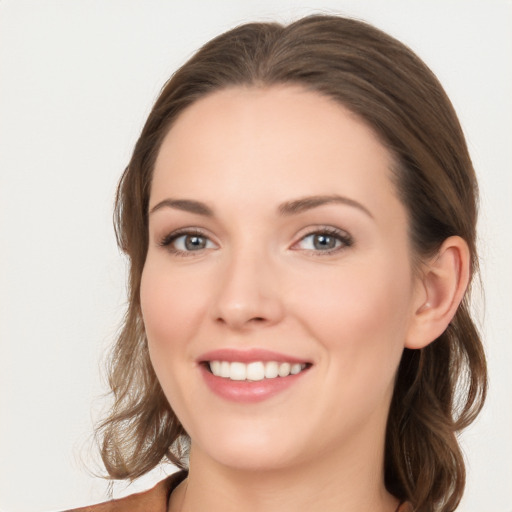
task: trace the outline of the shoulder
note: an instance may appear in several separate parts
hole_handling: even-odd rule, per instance
[[[187,475],[187,471],[179,471],[166,478],[149,490],[131,495],[124,498],[111,500],[103,503],[76,509],[64,511],[65,512],[166,512],[169,496],[174,489]]]

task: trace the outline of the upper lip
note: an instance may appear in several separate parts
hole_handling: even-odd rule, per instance
[[[259,361],[266,362],[270,361],[296,363],[304,364],[310,362],[307,360],[302,358],[264,349],[256,348],[245,350],[225,348],[210,351],[203,354],[198,358],[198,362],[202,363],[210,361],[222,361],[247,363]]]

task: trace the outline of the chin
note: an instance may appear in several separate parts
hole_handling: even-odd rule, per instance
[[[279,434],[261,432],[253,429],[242,430],[230,429],[213,436],[211,431],[205,443],[191,441],[191,460],[195,451],[201,451],[212,460],[225,467],[242,471],[268,471],[284,469],[296,463],[300,455],[292,448],[299,446],[303,447],[304,443],[295,441],[288,435],[284,435],[284,430],[279,430]],[[301,452],[303,457],[303,448]]]

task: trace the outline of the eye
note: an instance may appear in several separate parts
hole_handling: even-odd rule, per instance
[[[350,246],[353,244],[352,237],[347,233],[341,230],[334,228],[322,228],[305,236],[295,244],[293,248],[297,248],[302,250],[327,253],[337,252],[337,251]]]
[[[195,252],[199,252],[206,249],[213,249],[217,247],[205,234],[200,231],[190,230],[184,231],[174,232],[164,237],[160,243],[160,245],[167,248],[171,252],[180,255],[189,255]]]

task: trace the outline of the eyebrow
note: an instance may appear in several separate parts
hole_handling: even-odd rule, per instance
[[[277,208],[279,215],[284,216],[294,215],[321,206],[334,203],[347,205],[358,209],[373,219],[374,218],[370,211],[360,203],[352,199],[338,195],[315,195],[284,202]],[[167,198],[160,202],[150,209],[149,215],[165,207],[168,207],[192,213],[209,217],[213,217],[214,213],[213,209],[204,203],[199,201],[186,199],[175,199]]]
[[[214,216],[213,210],[204,203],[198,201],[185,199],[173,199],[169,198],[160,202],[150,209],[149,214],[151,214],[165,207],[168,207],[189,212],[192,213],[205,216],[212,217]]]
[[[323,205],[335,203],[342,204],[357,208],[373,219],[374,217],[368,209],[360,203],[352,199],[338,195],[319,195],[315,196],[310,196],[286,202],[280,205],[278,209],[280,214],[286,216],[300,213]]]

